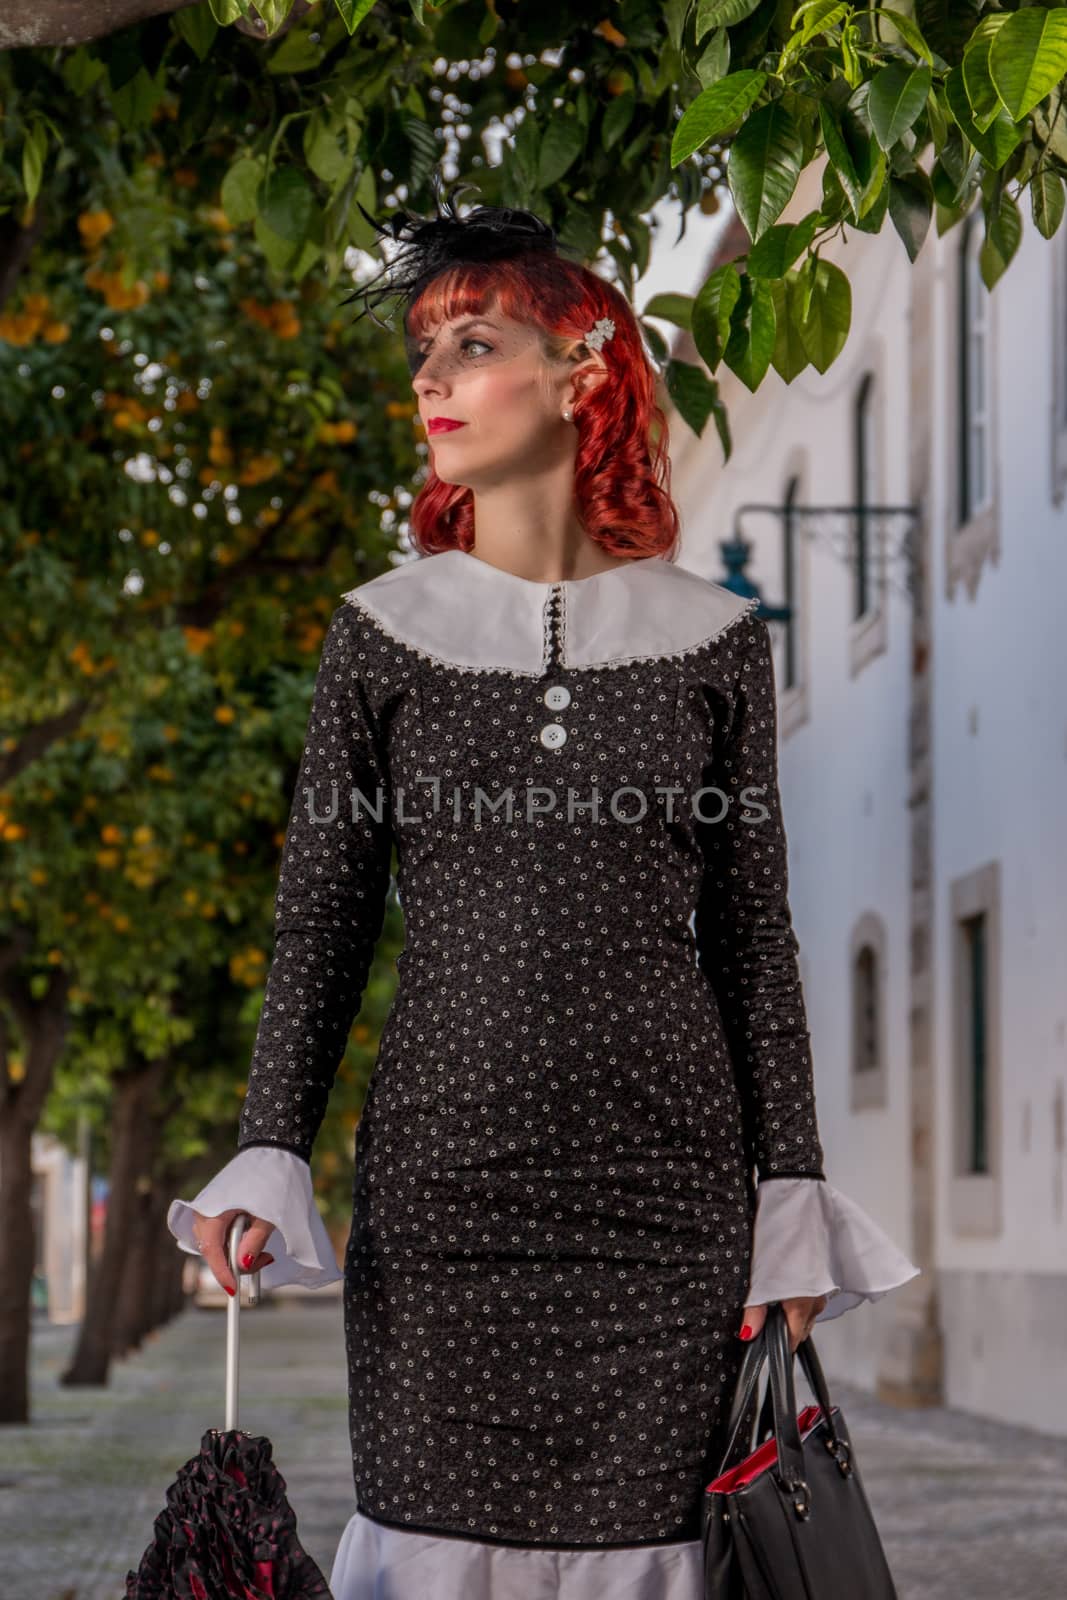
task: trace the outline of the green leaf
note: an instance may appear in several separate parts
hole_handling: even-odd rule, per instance
[[[555,114],[544,129],[538,156],[538,186],[544,189],[559,181],[582,153],[584,146],[584,133],[576,118]]]
[[[41,119],[34,119],[29,125],[24,139],[22,158],[22,178],[27,197],[31,204],[39,193],[47,150],[47,133]]]
[[[249,18],[251,8],[251,0],[207,0],[213,17],[220,26],[229,26],[240,17]]]
[[[922,168],[917,168],[914,172],[897,176],[891,175],[889,181],[888,210],[894,226],[905,247],[911,262],[915,261],[927,234],[933,211],[933,194],[930,179]]]
[[[684,27],[692,0],[663,0],[663,17],[669,39],[675,50],[681,50]]]
[[[713,372],[721,360],[724,347],[729,337],[732,316],[742,294],[741,274],[733,263],[725,263],[713,271],[697,293],[692,306],[691,333],[698,353]]]
[[[932,79],[930,66],[910,67],[901,62],[892,62],[877,72],[871,81],[867,104],[871,126],[882,149],[888,151],[917,120],[926,103]]]
[[[990,76],[1011,118],[1016,122],[1027,115],[1067,74],[1067,8],[1057,7],[1049,11],[1036,8],[1018,11],[1008,17],[998,31],[989,53]]]
[[[1050,240],[1057,230],[1064,214],[1065,199],[1063,179],[1046,166],[1038,168],[1030,182],[1031,206],[1034,223],[1043,237]]]
[[[1026,127],[1025,121],[1016,124],[1003,107],[986,130],[977,129],[972,117],[961,66],[956,64],[946,76],[944,84],[946,100],[958,126],[988,166],[995,171],[1000,169],[1023,137]]]
[[[166,66],[161,65],[157,78],[152,78],[143,68],[121,88],[112,93],[111,106],[117,121],[124,130],[131,131],[145,127],[150,123],[154,110],[165,92]]]
[[[318,109],[308,119],[304,127],[303,150],[310,170],[325,183],[332,186],[350,171],[353,157],[343,148],[338,138],[338,130],[322,110]]]
[[[668,361],[664,374],[664,382],[672,402],[683,419],[698,437],[702,436],[708,417],[712,412],[718,399],[718,386],[698,365],[674,359]]]
[[[980,271],[988,288],[992,288],[1012,260],[1020,245],[1022,234],[1022,218],[1016,201],[1006,190],[1002,189],[997,204],[988,218],[986,239],[979,253]]]
[[[820,258],[812,258],[812,264],[803,270],[800,288],[801,300],[797,331],[808,358],[818,372],[824,373],[842,349],[847,339],[851,318],[851,290],[848,278],[835,264]]]
[[[634,113],[635,97],[632,92],[626,91],[612,99],[604,113],[602,125],[602,142],[605,150],[610,150],[626,132]]]
[[[797,224],[776,224],[752,247],[747,260],[747,270],[750,276],[772,279],[783,278],[801,253],[807,249],[817,229],[819,213],[812,212]]]
[[[1022,242],[1022,218],[1013,196],[1001,188],[997,206],[989,217],[989,237],[995,250],[1007,267]]]
[[[292,73],[297,74],[312,70],[321,64],[327,48],[325,39],[321,34],[316,39],[308,29],[294,28],[282,37],[280,41],[267,57],[265,67],[268,74],[276,76]]]
[[[723,353],[723,361],[753,393],[758,388],[771,362],[776,342],[776,318],[774,297],[768,281],[750,278],[746,275],[741,281],[742,293],[731,319],[730,335]]]
[[[303,246],[284,237],[268,225],[261,213],[256,215],[253,234],[268,263],[275,273],[280,276],[286,274]]]
[[[880,147],[876,147],[878,152],[878,160],[875,174],[865,193],[860,210],[860,215],[854,224],[858,229],[873,234],[880,233],[887,209],[889,196],[889,187],[886,176],[887,172],[887,157]]]
[[[994,34],[1006,19],[1006,15],[984,17],[963,57],[962,68],[964,83],[975,126],[983,131],[987,129],[1003,106],[989,72],[989,56]]]
[[[301,245],[309,233],[315,206],[314,196],[302,171],[294,166],[275,167],[261,186],[257,199],[259,216],[269,229],[291,244]]]
[[[662,367],[669,358],[669,346],[661,333],[652,325],[642,321],[640,325],[644,338],[650,350],[654,360]]]
[[[982,0],[915,0],[914,8],[916,20],[929,44],[945,61],[955,64],[960,62],[978,19]]]
[[[758,8],[762,0],[699,0],[695,28],[695,36],[697,44],[711,28],[720,26],[728,27],[748,17]]]
[[[729,75],[701,91],[688,107],[675,129],[671,146],[671,166],[676,166],[704,144],[730,129],[743,117],[760,94],[768,76],[761,71],[747,69]]]
[[[664,292],[654,296],[641,312],[641,317],[656,317],[668,321],[681,328],[688,330],[691,325],[693,302],[692,296],[674,292]]]
[[[839,0],[809,0],[809,3],[798,8],[793,17],[793,26],[802,25],[801,43],[805,45],[813,38],[834,28],[849,15],[852,6]]]
[[[257,212],[257,193],[265,173],[265,162],[263,158],[242,156],[228,170],[222,181],[220,196],[221,206],[231,224],[238,225],[252,220]]]
[[[715,391],[712,401],[712,415],[723,452],[724,463],[728,461],[732,452],[732,443],[727,410],[721,399],[717,382],[713,381]]]
[[[336,7],[345,24],[348,34],[352,36],[365,18],[373,8],[375,0],[335,0]]]
[[[838,121],[836,112],[826,99],[820,99],[818,109],[823,142],[830,162],[838,178],[855,217],[859,217],[863,191],[863,185],[856,170],[852,155]]]
[[[172,16],[171,23],[173,29],[190,47],[201,61],[206,58],[218,33],[218,22],[212,13],[210,5],[204,4],[188,7]]]
[[[785,279],[771,282],[770,287],[775,308],[776,326],[775,348],[772,357],[772,365],[785,382],[789,383],[811,363],[800,337],[798,312],[799,296],[797,288],[798,275],[791,271]]]
[[[893,26],[910,49],[929,64],[933,66],[933,54],[915,20],[894,9],[882,7],[872,8],[873,15],[885,17]]]
[[[99,79],[107,70],[106,62],[98,57],[90,55],[85,46],[79,46],[63,60],[60,70],[64,83],[78,96],[84,95]]]
[[[803,160],[803,146],[798,127],[781,100],[769,103],[752,113],[739,131],[731,147],[727,173],[729,187],[739,214],[753,243],[775,222],[795,190]]]
[[[728,72],[731,55],[729,37],[726,29],[720,27],[713,31],[702,53],[696,62],[694,70],[699,81],[705,89],[724,78]]]

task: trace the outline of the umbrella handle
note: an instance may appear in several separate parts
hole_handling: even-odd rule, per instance
[[[241,1275],[238,1270],[242,1239],[247,1227],[251,1225],[251,1218],[241,1213],[231,1223],[227,1244],[227,1255],[237,1292],[229,1298],[227,1308],[225,1406],[225,1427],[227,1431],[238,1428],[239,1338],[239,1324]],[[260,1273],[258,1269],[249,1276],[248,1304],[253,1307],[260,1303]]]

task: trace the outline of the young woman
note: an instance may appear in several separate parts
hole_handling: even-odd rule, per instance
[[[345,1528],[330,1577],[335,1600],[701,1600],[701,1491],[717,1466],[743,1344],[780,1300],[795,1348],[815,1322],[882,1295],[918,1271],[824,1174],[777,783],[775,686],[768,628],[745,599],[676,565],[666,428],[636,321],[622,294],[561,251],[550,229],[532,214],[481,207],[461,219],[450,202],[433,221],[409,220],[388,292],[406,292],[405,337],[433,468],[411,511],[417,558],[346,593],[328,627],[281,865],[273,955],[233,1160],[192,1200],[171,1205],[171,1231],[232,1290],[223,1241],[235,1214],[251,1216],[245,1266],[270,1284],[343,1282],[356,1511]],[[313,1201],[308,1162],[382,923],[394,841],[406,936],[397,989],[356,1136],[353,1226],[341,1275]]]

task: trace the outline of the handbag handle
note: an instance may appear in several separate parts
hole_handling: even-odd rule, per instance
[[[735,1446],[744,1415],[756,1391],[764,1362],[769,1361],[768,1396],[770,1400],[779,1462],[785,1465],[793,1482],[803,1481],[803,1461],[795,1408],[795,1391],[787,1322],[783,1307],[777,1301],[769,1307],[764,1326],[748,1348],[740,1368],[727,1427],[727,1440],[716,1476],[723,1474]],[[796,1352],[825,1419],[834,1455],[839,1459],[847,1448],[836,1432],[828,1386],[810,1336],[800,1343]]]

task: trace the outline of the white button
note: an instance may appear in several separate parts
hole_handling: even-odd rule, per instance
[[[545,747],[552,749],[559,748],[565,743],[567,736],[566,731],[560,723],[548,723],[540,730],[540,740]]]
[[[555,684],[546,690],[543,697],[545,705],[553,710],[563,710],[570,704],[571,698],[570,691],[564,686]]]

